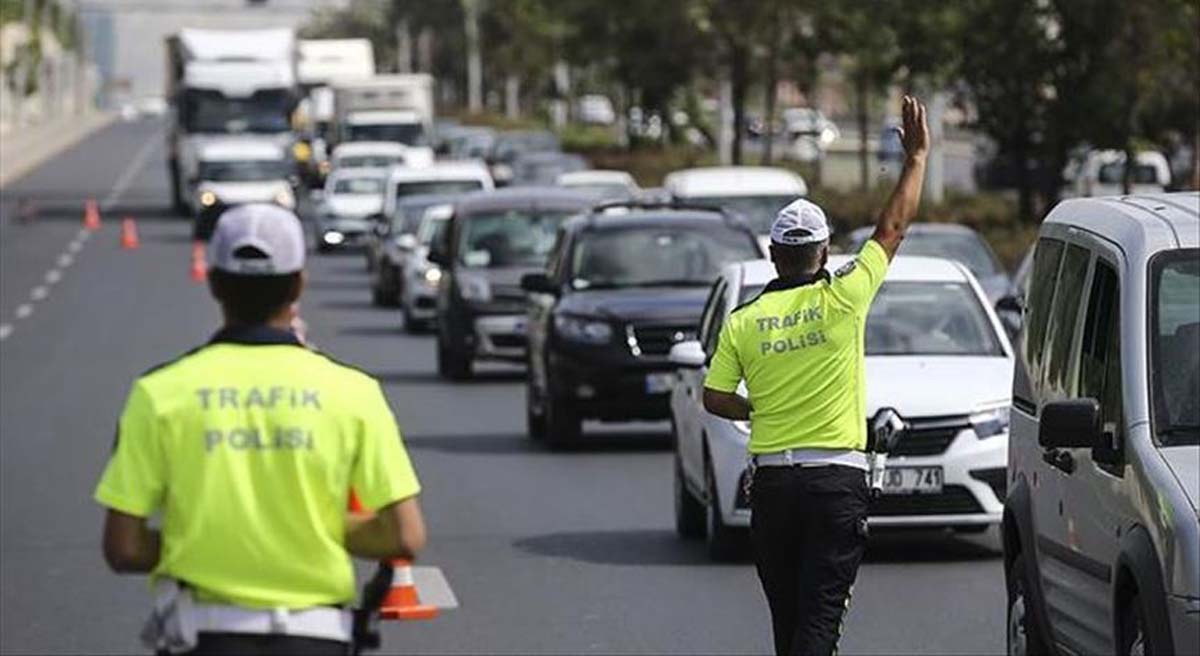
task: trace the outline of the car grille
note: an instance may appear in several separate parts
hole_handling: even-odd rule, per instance
[[[627,329],[627,341],[634,356],[666,356],[675,343],[696,339],[696,329],[694,325],[648,325],[636,326],[630,325]]]
[[[917,515],[943,515],[983,513],[983,509],[970,491],[965,487],[957,485],[946,485],[941,494],[883,495],[871,502],[869,515],[878,517]]]
[[[949,447],[959,432],[970,426],[967,416],[952,416],[921,418],[907,420],[905,431],[888,455],[901,456],[925,456],[943,454]],[[867,428],[870,430],[870,421]]]

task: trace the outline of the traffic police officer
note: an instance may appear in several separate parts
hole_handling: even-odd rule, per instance
[[[757,570],[770,607],[776,654],[834,654],[841,624],[865,545],[869,494],[867,486],[864,329],[870,304],[919,204],[928,140],[924,106],[913,97],[903,98],[901,139],[907,156],[899,179],[879,218],[874,232],[853,261],[830,276],[825,272],[830,232],[823,210],[806,200],[797,200],[780,211],[771,230],[771,256],[778,274],[758,298],[735,311],[722,329],[705,384],[704,405],[709,412],[733,420],[750,420],[752,540]],[[735,393],[741,380],[745,380],[749,399]]]
[[[304,235],[296,215],[272,205],[243,205],[224,212],[209,246],[210,290],[223,311],[224,325],[207,344],[146,373],[134,383],[120,420],[114,450],[94,495],[106,510],[103,553],[113,571],[151,574],[158,598],[142,639],[159,652],[209,654],[239,653],[346,654],[351,638],[349,605],[356,595],[350,555],[371,559],[412,558],[424,545],[426,529],[416,499],[420,487],[379,384],[368,375],[305,347],[290,329],[304,281]],[[351,488],[373,516],[347,516]],[[147,519],[161,512],[161,529],[149,528]]]

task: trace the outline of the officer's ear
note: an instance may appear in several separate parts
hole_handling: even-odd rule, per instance
[[[290,294],[292,304],[300,298],[307,283],[307,274],[305,270],[301,270],[294,278],[293,286]]]
[[[818,270],[825,269],[827,265],[830,252],[830,243],[827,239],[821,247],[820,266]]]

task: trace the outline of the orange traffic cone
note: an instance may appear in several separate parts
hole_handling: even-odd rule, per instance
[[[84,220],[83,222],[85,229],[94,231],[101,227],[101,218],[97,202],[93,199],[89,198],[85,204]]]
[[[206,280],[207,274],[207,268],[205,258],[205,247],[203,242],[196,240],[193,244],[190,274],[192,281],[197,282],[202,282]]]
[[[134,220],[130,217],[124,217],[121,226],[120,245],[124,249],[130,250],[139,248],[140,244],[136,227]]]
[[[438,614],[438,607],[421,603],[418,594],[413,576],[411,563],[407,560],[397,559],[390,562],[393,569],[393,579],[392,586],[380,606],[380,615],[382,619],[391,620],[423,620],[436,618]]]
[[[350,489],[349,495],[348,508],[350,512],[357,514],[362,514],[367,512],[354,490]]]

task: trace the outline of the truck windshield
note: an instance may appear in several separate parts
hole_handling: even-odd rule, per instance
[[[347,126],[346,141],[374,141],[397,142],[410,146],[423,146],[427,145],[424,129],[421,124],[361,124]]]
[[[183,116],[186,129],[194,133],[238,133],[245,132],[276,133],[290,130],[289,116],[291,103],[289,94],[285,91],[267,91],[259,92],[248,98],[228,98],[216,91],[189,90],[186,95]]]
[[[281,180],[287,177],[287,168],[284,162],[269,160],[248,160],[240,161],[202,162],[199,167],[199,179],[217,182],[249,182]]]
[[[1155,430],[1159,443],[1165,446],[1200,443],[1200,249],[1189,249],[1166,253],[1155,258],[1151,266],[1151,358],[1150,367]]]

